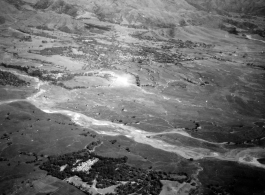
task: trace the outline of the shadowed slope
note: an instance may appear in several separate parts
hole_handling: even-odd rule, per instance
[[[225,0],[227,1],[221,0],[185,0],[189,3],[195,7],[206,11],[215,11],[220,10],[218,11],[235,12],[247,14],[264,15],[265,15],[265,2],[262,0]]]

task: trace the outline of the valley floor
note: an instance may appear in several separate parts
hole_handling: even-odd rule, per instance
[[[162,28],[149,30],[133,28],[123,25],[84,19],[89,26],[86,32],[78,33],[69,33],[58,30],[41,29],[36,21],[30,25],[23,24],[19,17],[12,16],[14,21],[1,25],[0,37],[0,158],[0,191],[6,194],[51,194],[115,193],[123,193],[131,187],[149,193],[151,188],[141,188],[134,183],[157,186],[156,194],[164,195],[177,194],[205,194],[213,192],[227,194],[263,194],[265,178],[265,149],[265,106],[264,41],[251,36],[235,35],[217,29],[200,26],[176,27],[174,36],[170,37],[167,33],[168,29]],[[81,165],[81,161],[73,163],[70,156],[84,150],[87,156],[95,154],[104,162],[109,158],[115,162],[108,170],[115,175],[120,167],[129,167],[136,175],[131,174],[124,180],[117,181],[109,176],[98,177],[102,172],[93,178],[94,184],[82,181],[74,176],[70,169],[66,172],[60,159],[69,159],[71,167]],[[83,180],[91,176],[88,172],[82,171]],[[104,187],[97,186],[96,180],[103,181]],[[246,185],[244,193],[239,190],[241,185]],[[126,155],[127,161],[116,163]],[[141,171],[145,174],[146,179],[142,179]],[[136,180],[128,180],[129,176]]]

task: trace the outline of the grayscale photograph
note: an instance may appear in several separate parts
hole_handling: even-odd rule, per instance
[[[265,0],[0,0],[0,195],[265,195]]]

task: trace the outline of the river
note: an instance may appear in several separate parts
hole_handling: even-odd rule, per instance
[[[222,160],[235,161],[252,166],[256,166],[258,167],[265,168],[265,165],[261,164],[257,161],[265,151],[263,148],[256,147],[250,148],[226,149],[222,146],[226,143],[220,143],[210,142],[206,140],[195,138],[189,135],[183,128],[168,130],[164,132],[156,133],[149,132],[129,126],[108,121],[101,120],[97,120],[93,118],[89,117],[82,113],[70,110],[58,109],[51,98],[47,101],[42,101],[44,100],[39,97],[46,94],[49,83],[45,83],[34,77],[27,76],[16,72],[17,75],[24,77],[28,77],[34,80],[35,87],[39,91],[26,99],[17,99],[4,101],[0,102],[0,105],[7,104],[14,102],[22,101],[26,101],[34,105],[41,110],[46,113],[55,113],[64,115],[69,117],[76,124],[86,128],[93,127],[97,127],[95,131],[99,134],[111,136],[117,136],[122,135],[127,137],[139,143],[146,144],[158,149],[165,151],[174,153],[187,159],[192,159],[196,160],[204,158],[214,158]],[[182,136],[185,136],[192,140],[193,139],[197,141],[213,144],[223,149],[225,152],[219,153],[207,148],[186,146],[182,145],[177,145],[171,144],[157,138],[154,138],[154,136],[164,134],[178,134]]]

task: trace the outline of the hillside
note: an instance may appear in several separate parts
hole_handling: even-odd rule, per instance
[[[265,1],[261,0],[185,0],[189,3],[198,9],[210,12],[211,11],[217,11],[218,13],[231,12],[235,12],[243,14],[258,15],[265,15]]]
[[[179,15],[184,14],[190,15],[188,12],[194,10],[193,6],[189,5],[185,0],[172,1],[158,0],[148,0],[144,1],[136,0],[113,1],[107,0],[80,0],[78,1],[70,0],[21,0],[17,1],[9,0],[4,0],[14,5],[17,9],[21,9],[25,8],[25,5],[30,6],[34,9],[46,11],[53,11],[60,14],[64,13],[73,17],[82,18],[95,18],[106,21],[114,23],[133,25],[139,26],[143,24],[147,26],[161,25],[162,26],[165,24],[172,24],[178,22],[182,17]]]

